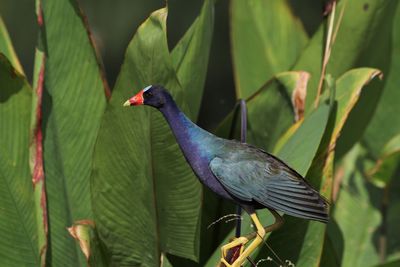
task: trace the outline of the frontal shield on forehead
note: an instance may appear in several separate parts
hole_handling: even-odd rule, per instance
[[[143,93],[150,89],[152,86],[153,85],[150,85],[148,86],[143,89]]]

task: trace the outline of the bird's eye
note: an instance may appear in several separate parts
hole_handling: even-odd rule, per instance
[[[153,95],[151,92],[147,91],[146,90],[143,94],[144,97],[147,98],[154,96]]]

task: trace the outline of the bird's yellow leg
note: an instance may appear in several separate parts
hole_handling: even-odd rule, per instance
[[[254,240],[239,256],[231,265],[226,263],[227,262],[222,262],[228,267],[240,267],[242,264],[251,253],[261,244],[266,233],[265,229],[264,228],[261,224],[255,212],[250,214],[250,216],[257,230],[257,235]]]
[[[221,246],[222,253],[222,257],[220,261],[223,265],[228,266],[235,266],[237,265],[232,265],[228,263],[225,259],[230,249],[235,247],[239,245],[242,245],[239,253],[240,256],[243,252],[244,248],[244,246],[248,241],[260,236],[258,228],[257,228],[257,232],[254,232],[243,237],[240,237],[227,244],[222,247]],[[269,209],[275,218],[275,220],[274,224],[267,226],[264,228],[265,234],[273,231],[279,228],[283,225],[284,221],[283,219],[275,210]],[[254,224],[257,226],[257,225],[251,214]],[[260,226],[261,227],[262,227],[257,217],[256,218]],[[217,266],[221,266],[220,264]]]
[[[264,227],[266,233],[272,232],[276,230],[282,226],[284,222],[284,220],[275,210],[271,209],[268,210],[273,214],[274,218],[275,216],[275,220],[274,224]],[[257,232],[253,232],[245,236],[248,240],[251,240],[257,236]]]
[[[239,255],[243,252],[244,246],[244,245],[250,240],[245,237],[237,237],[239,238],[235,238],[234,240],[227,244],[221,247],[222,256],[221,261],[222,262],[227,266],[229,266],[225,259],[225,258],[227,255],[229,250],[237,246],[241,245]]]

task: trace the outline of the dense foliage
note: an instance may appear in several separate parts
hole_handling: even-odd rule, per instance
[[[198,116],[203,93],[214,26],[214,0],[205,0],[198,16],[173,49],[168,47],[166,18],[168,7],[154,11],[140,26],[126,49],[125,58],[114,88],[110,89],[85,18],[75,0],[36,0],[37,23],[40,29],[35,56],[33,83],[29,83],[13,47],[5,25],[0,21],[0,266],[215,266],[221,257],[219,247],[234,235],[234,223],[208,225],[235,210],[232,204],[221,200],[202,187],[185,161],[163,117],[152,108],[124,109],[121,103],[148,84],[162,84],[170,90],[182,110],[195,122]],[[265,246],[259,248],[253,258],[261,266],[283,265],[289,261],[299,266],[400,266],[400,178],[399,160],[400,150],[400,75],[400,7],[397,0],[340,0],[337,5],[331,0],[326,11],[327,15],[315,33],[310,37],[288,1],[230,0],[231,45],[226,44],[226,49],[231,49],[236,99],[246,99],[248,110],[248,142],[274,153],[300,173],[329,200],[331,219],[327,225],[286,216],[284,226],[267,237]],[[215,132],[218,136],[239,138],[240,130],[235,108],[220,123]],[[272,215],[264,209],[258,213],[264,225],[272,223]],[[243,214],[242,233],[252,232],[248,216]]]

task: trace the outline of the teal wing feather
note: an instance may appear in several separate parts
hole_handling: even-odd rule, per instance
[[[285,213],[293,216],[325,222],[328,220],[327,201],[315,190],[309,185],[303,177],[279,159],[257,148],[244,144],[233,142],[226,149],[216,154],[209,164],[210,168],[214,175],[231,194],[242,201],[252,202],[256,202],[262,205]]]

